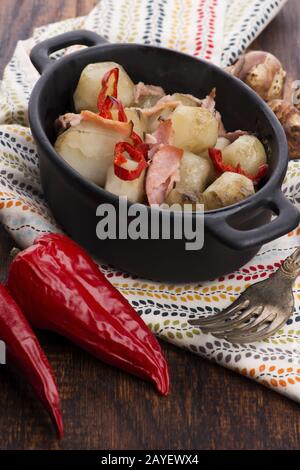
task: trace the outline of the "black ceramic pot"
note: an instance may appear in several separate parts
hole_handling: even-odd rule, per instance
[[[32,133],[37,144],[40,163],[41,180],[45,196],[57,221],[73,239],[81,244],[99,259],[123,270],[144,277],[165,281],[180,282],[209,280],[233,271],[245,264],[254,256],[262,245],[283,235],[296,227],[299,221],[298,211],[283,195],[280,188],[287,170],[288,154],[285,135],[277,119],[264,102],[247,86],[215,66],[187,55],[161,48],[132,44],[110,44],[94,33],[86,31],[76,31],[53,38],[35,46],[31,54],[31,61],[42,75],[32,93],[29,108],[29,116]],[[168,93],[181,92],[203,97],[215,86],[217,90],[217,108],[221,113],[227,130],[245,129],[258,134],[268,145],[270,151],[269,160],[270,170],[265,184],[255,195],[239,203],[226,208],[205,213],[205,236],[203,249],[196,251],[186,251],[186,239],[154,240],[99,240],[96,235],[96,225],[99,220],[95,212],[100,203],[111,203],[118,209],[118,198],[84,179],[57,154],[52,145],[55,139],[53,124],[58,116],[73,108],[72,97],[82,70],[88,64],[102,61],[113,61],[122,64],[134,82],[142,81],[162,86]],[[90,47],[55,61],[49,59],[50,53],[74,44],[82,44]],[[271,221],[272,214],[278,216]]]

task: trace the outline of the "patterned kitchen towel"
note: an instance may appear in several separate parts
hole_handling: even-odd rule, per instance
[[[275,17],[288,0],[275,0],[271,1],[267,0],[227,0],[227,8],[225,17],[222,52],[221,57],[221,65],[224,66],[230,65],[237,60],[237,59],[262,31]]]
[[[112,40],[136,40],[171,46],[202,56],[206,54],[206,30],[196,27],[193,19],[193,36],[190,32],[184,33],[184,25],[192,18],[191,11],[198,11],[196,18],[209,17],[212,24],[221,24],[220,11],[224,12],[224,2],[215,0],[159,1],[102,0],[87,18],[78,18],[38,28],[31,39],[19,42],[12,59],[5,70],[0,93],[0,219],[17,244],[23,247],[29,246],[38,234],[59,230],[44,200],[40,183],[36,148],[28,126],[27,107],[31,89],[39,76],[29,61],[29,52],[34,44],[48,37],[73,29],[90,28]],[[275,336],[262,342],[248,345],[235,345],[216,338],[188,325],[188,320],[201,316],[213,315],[227,306],[249,285],[268,276],[277,269],[281,261],[300,245],[300,228],[276,241],[265,245],[253,260],[235,273],[205,283],[185,285],[172,285],[156,283],[136,278],[105,266],[101,266],[109,279],[128,299],[141,315],[150,328],[162,339],[221,364],[276,390],[300,402],[300,284],[296,284],[294,291],[296,304],[294,315]],[[253,0],[229,1],[226,9],[223,54],[225,65],[246,46],[283,5],[285,1]],[[287,196],[300,208],[300,162],[292,161],[289,166],[283,189]],[[217,61],[219,44],[214,49],[215,38],[223,39],[212,33],[213,57]],[[233,9],[240,21],[234,23],[232,15],[233,3],[238,10]],[[114,7],[115,3],[123,11],[122,16]],[[246,34],[248,38],[246,42],[240,40]]]

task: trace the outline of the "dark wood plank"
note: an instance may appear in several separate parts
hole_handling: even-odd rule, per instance
[[[150,385],[103,365],[56,335],[43,334],[39,337],[55,370],[61,394],[66,432],[66,437],[60,444],[56,440],[46,415],[20,377],[15,377],[2,366],[0,370],[1,387],[0,394],[0,449],[7,449],[167,449],[295,449],[300,447],[300,413],[298,405],[256,384],[220,367],[164,343],[163,347],[170,365],[172,384],[172,394],[166,399],[159,398]],[[29,35],[33,26],[87,13],[96,2],[92,0],[51,0],[1,0],[0,21],[0,65],[1,71],[13,51],[16,41]],[[300,19],[300,5],[298,0],[290,0],[287,6],[255,43],[255,48],[263,48],[275,53],[281,58],[288,69],[297,78],[300,58],[296,52],[299,41],[297,32]],[[0,229],[0,258],[1,274],[5,271],[7,256],[12,243],[4,231]]]
[[[1,46],[0,49],[0,69],[2,70],[4,65],[9,59],[15,47],[17,40],[21,39],[25,39],[30,36],[33,28],[49,23],[54,22],[73,17],[85,15],[97,4],[97,0],[53,0],[49,1],[45,0],[1,0],[0,17]]]

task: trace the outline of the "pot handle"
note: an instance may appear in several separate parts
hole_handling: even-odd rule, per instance
[[[41,75],[54,61],[48,56],[54,52],[70,46],[80,44],[78,45],[93,46],[108,43],[108,41],[94,32],[86,30],[78,30],[65,33],[46,40],[33,47],[30,56],[31,61]]]
[[[251,208],[262,208],[271,209],[278,216],[269,223],[249,230],[239,230],[230,225],[228,219],[235,215],[232,213],[227,216],[214,214],[216,215],[210,222],[207,218],[206,222],[208,229],[213,233],[216,238],[234,250],[244,250],[251,249],[255,247],[263,245],[284,235],[298,226],[300,217],[299,211],[283,194],[281,190],[277,190],[272,196],[263,200],[258,200]],[[234,214],[241,214],[249,211],[250,207],[248,205],[244,210],[238,209]]]

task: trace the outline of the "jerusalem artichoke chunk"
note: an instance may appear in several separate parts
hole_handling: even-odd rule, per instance
[[[248,178],[237,173],[225,172],[213,183],[206,189],[203,195],[205,210],[213,210],[232,205],[254,194],[255,192],[253,182]]]
[[[217,120],[213,113],[204,108],[198,107],[179,105],[170,116],[174,132],[174,146],[198,154],[210,147],[214,147],[217,141],[218,135],[218,129],[219,125]]]
[[[266,152],[263,145],[258,138],[252,135],[243,135],[236,140],[231,144],[223,149],[222,155],[224,164],[229,165],[235,168],[239,166],[247,173],[250,175],[255,176],[258,172],[261,166],[267,163],[267,159]]]

